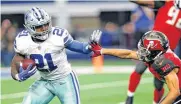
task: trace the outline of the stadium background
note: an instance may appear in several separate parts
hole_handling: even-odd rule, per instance
[[[23,29],[24,18],[23,15],[27,10],[35,6],[40,7],[46,10],[52,17],[53,26],[56,26],[68,29],[74,39],[84,42],[88,41],[89,37],[94,29],[99,29],[103,31],[103,35],[101,40],[101,44],[105,47],[114,48],[119,48],[136,49],[136,40],[135,31],[133,31],[132,27],[129,23],[131,20],[131,15],[138,5],[123,0],[111,1],[97,1],[79,0],[81,1],[73,0],[65,1],[59,0],[35,1],[16,1],[2,0],[1,3],[1,104],[20,104],[29,87],[32,83],[39,76],[36,75],[30,79],[24,82],[17,82],[13,80],[10,75],[10,64],[13,54],[14,56],[13,45],[13,41],[17,33]],[[79,77],[81,93],[81,98],[82,104],[119,104],[125,100],[127,93],[127,89],[129,74],[134,68],[137,61],[133,60],[125,60],[114,57],[108,56],[104,56],[104,63],[101,69],[98,69],[93,66],[92,60],[89,55],[85,55],[73,52],[67,50],[68,59],[72,65],[74,71],[75,70]],[[143,77],[142,81],[136,92],[135,97],[135,104],[151,104],[153,96],[153,90],[152,77],[148,71]],[[56,97],[50,104],[55,104],[60,103]]]

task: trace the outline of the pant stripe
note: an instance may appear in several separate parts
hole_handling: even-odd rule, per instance
[[[78,90],[80,91],[79,82],[77,76],[73,70],[72,72],[75,77],[76,82],[78,85]],[[81,92],[79,92],[79,93],[80,93]]]
[[[76,104],[80,104],[80,100],[78,88],[78,84],[75,79],[77,78],[72,74],[72,71],[70,74],[72,78],[73,84],[75,89],[76,97]]]

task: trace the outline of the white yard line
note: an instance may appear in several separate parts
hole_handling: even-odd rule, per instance
[[[81,85],[80,88],[80,90],[84,90],[82,91],[87,90],[93,89],[104,88],[111,87],[126,86],[128,84],[128,80],[123,80],[121,81],[115,81],[111,82],[97,83],[85,85]],[[141,84],[149,83],[152,82],[153,78],[151,77],[147,78],[143,78],[141,81]]]
[[[121,103],[117,103],[120,104],[125,104],[125,102],[119,102]]]
[[[21,92],[17,93],[5,94],[1,95],[1,99],[7,99],[20,98],[24,96],[24,94],[25,96],[27,92]]]
[[[113,87],[126,86],[128,84],[128,80],[123,80],[121,81],[107,82],[102,83],[98,83],[90,84],[82,85],[80,86],[80,90],[83,91],[94,89],[104,88]],[[20,98],[25,96],[27,92],[18,92],[20,93],[5,94],[1,95],[1,99],[7,99]],[[144,78],[141,80],[141,84],[151,83],[153,79],[152,77],[147,77],[149,78]]]

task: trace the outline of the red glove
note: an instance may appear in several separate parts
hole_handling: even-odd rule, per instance
[[[90,46],[91,44],[91,49],[93,52],[93,53],[92,57],[96,57],[101,55],[101,51],[102,47],[96,42],[91,42]]]

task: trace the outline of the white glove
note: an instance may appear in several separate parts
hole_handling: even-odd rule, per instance
[[[103,31],[98,30],[94,30],[92,34],[91,35],[90,40],[89,38],[90,43],[93,42],[99,43],[102,32]]]
[[[174,0],[174,6],[179,9],[181,9],[181,0]]]

